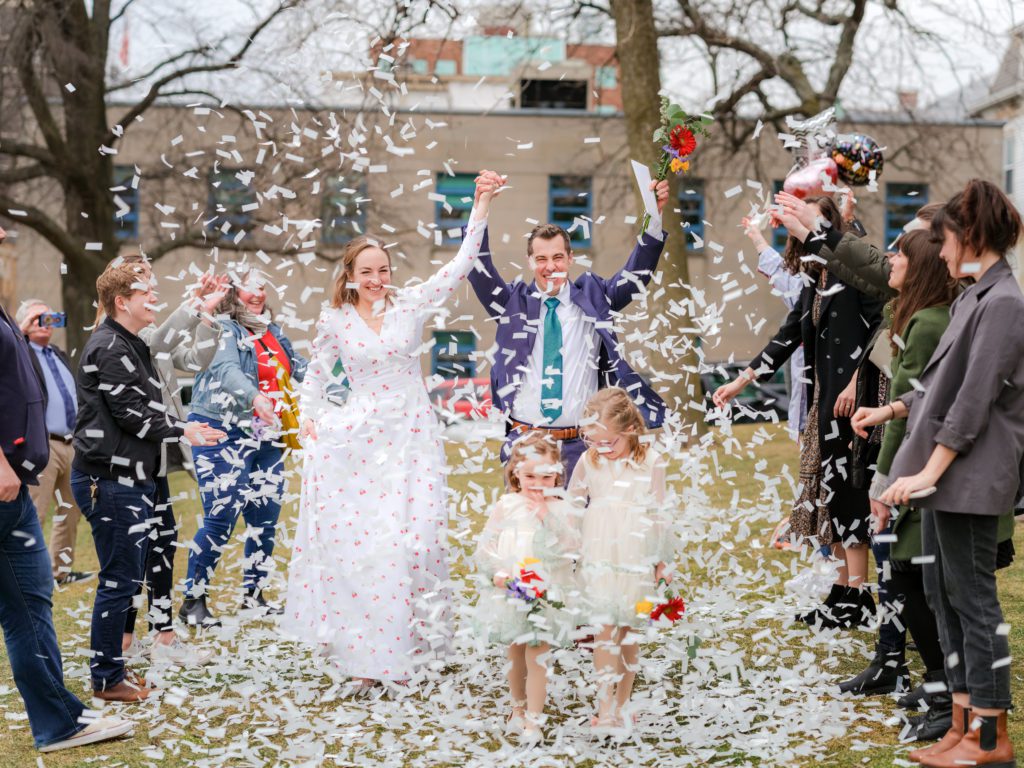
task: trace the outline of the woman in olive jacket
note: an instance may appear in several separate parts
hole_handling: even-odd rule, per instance
[[[1021,492],[1024,429],[1024,296],[1004,256],[1021,236],[1022,218],[1000,189],[988,182],[974,179],[934,217],[932,235],[943,240],[942,255],[953,278],[973,277],[978,281],[959,296],[951,307],[951,320],[915,387],[879,413],[867,414],[855,422],[858,429],[909,415],[904,439],[889,469],[891,484],[879,498],[886,505],[910,504],[921,509],[921,537],[925,559],[923,571],[926,596],[937,620],[953,707],[952,727],[935,746],[909,754],[911,759],[931,768],[954,768],[961,765],[1005,767],[1014,765],[1013,748],[1006,730],[1006,710],[1011,704],[1008,642],[995,586],[1000,517],[1012,509]]]

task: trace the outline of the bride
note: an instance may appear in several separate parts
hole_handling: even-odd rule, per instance
[[[407,681],[421,665],[446,655],[452,634],[446,555],[445,457],[438,424],[421,374],[422,332],[426,318],[463,284],[479,255],[491,199],[504,182],[498,174],[484,170],[476,180],[474,207],[458,255],[426,281],[397,290],[392,285],[392,261],[382,242],[363,235],[346,245],[331,304],[319,317],[312,358],[300,391],[301,411],[308,417],[301,431],[306,444],[300,507],[282,626],[285,631],[319,647],[339,672],[365,687],[377,681]],[[342,405],[332,395],[344,375],[351,391]]]

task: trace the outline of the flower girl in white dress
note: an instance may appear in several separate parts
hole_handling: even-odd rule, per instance
[[[493,507],[479,539],[475,557],[482,590],[476,608],[475,629],[488,641],[508,645],[511,665],[508,678],[513,705],[506,731],[521,734],[526,741],[540,740],[547,681],[546,656],[552,645],[571,645],[576,622],[571,605],[577,601],[573,581],[574,561],[578,552],[579,538],[572,505],[559,497],[564,475],[558,443],[540,431],[526,434],[514,444],[506,467],[507,492]]]
[[[597,731],[623,727],[622,709],[629,701],[638,666],[639,648],[635,638],[628,638],[631,629],[648,625],[649,616],[638,611],[638,604],[656,600],[659,580],[668,579],[667,566],[673,554],[671,523],[663,508],[666,484],[664,460],[640,439],[646,427],[639,409],[624,389],[614,387],[601,390],[588,401],[581,420],[584,438],[589,447],[577,465],[569,486],[570,497],[588,503],[583,516],[579,578],[584,608],[584,623],[595,628],[594,666],[599,681],[597,714],[590,725]]]

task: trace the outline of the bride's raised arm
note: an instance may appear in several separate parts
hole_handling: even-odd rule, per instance
[[[489,171],[482,171],[476,180],[476,187],[473,207],[462,243],[455,257],[444,265],[433,275],[422,283],[404,288],[401,293],[405,300],[426,308],[436,307],[441,305],[456,291],[472,270],[478,258],[487,224],[490,203],[497,191],[505,182],[499,174]]]

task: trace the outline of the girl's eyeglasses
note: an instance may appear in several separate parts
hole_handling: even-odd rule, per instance
[[[613,450],[625,436],[621,435],[612,440],[608,440],[596,441],[584,434],[582,438],[585,445],[590,448],[595,448],[600,452]]]

